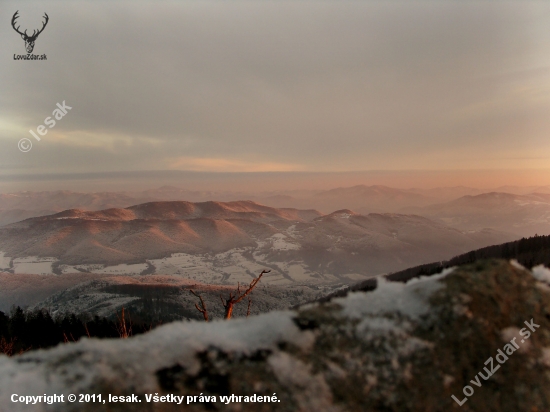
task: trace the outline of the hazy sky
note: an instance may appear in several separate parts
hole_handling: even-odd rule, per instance
[[[456,1],[194,1],[169,2],[75,1],[1,2],[0,11],[0,178],[23,174],[82,173],[151,170],[188,170],[206,172],[235,172],[296,171],[311,172],[510,169],[549,169],[550,163],[550,2]],[[47,54],[47,61],[14,61],[14,54],[26,54],[23,41],[9,23],[17,9],[22,30],[40,28],[43,12],[49,13],[49,24],[36,40],[34,54]],[[28,132],[37,129],[63,99],[73,109],[37,142]],[[18,149],[18,140],[29,137],[34,146],[25,154]],[[550,184],[550,171],[537,170],[541,184]]]

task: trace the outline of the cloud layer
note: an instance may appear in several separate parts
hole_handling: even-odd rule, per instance
[[[204,1],[156,2],[4,2],[1,12],[0,81],[0,173],[57,173],[172,169],[204,171],[339,171],[385,169],[463,169],[545,167],[550,156],[550,53],[550,4],[541,2],[400,2],[280,1],[216,2]],[[22,27],[39,27],[44,10],[51,17],[48,26],[36,41],[34,54],[47,53],[47,61],[15,61],[12,54],[24,54],[24,42],[7,23],[18,9]],[[74,109],[26,153],[20,153],[16,143],[42,122],[63,99]]]

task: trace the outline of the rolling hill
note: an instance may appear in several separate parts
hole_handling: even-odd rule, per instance
[[[114,208],[97,211],[69,210],[47,216],[32,218],[0,228],[0,252],[3,269],[16,273],[74,273],[78,272],[128,274],[153,273],[184,276],[208,284],[234,284],[238,282],[249,282],[256,272],[266,267],[273,269],[266,282],[282,285],[303,282],[325,283],[338,282],[350,283],[368,277],[428,262],[447,259],[459,253],[513,239],[513,235],[491,230],[463,232],[420,216],[397,214],[358,214],[346,209],[324,215],[314,210],[278,209],[248,201],[191,203],[192,202],[151,202],[122,209]]]

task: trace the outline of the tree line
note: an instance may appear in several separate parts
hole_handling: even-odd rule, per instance
[[[84,313],[79,315],[67,314],[55,318],[45,309],[23,310],[20,306],[12,307],[10,315],[0,311],[0,352],[9,356],[21,353],[31,349],[48,348],[63,342],[76,341],[85,336],[99,338],[126,338],[132,335],[143,333],[162,323],[163,320],[174,321],[172,320],[190,319],[187,315],[196,316],[196,313],[164,299],[176,293],[181,289],[168,285],[163,285],[155,287],[141,287],[134,285],[114,285],[107,290],[112,293],[122,293],[140,296],[136,301],[129,303],[130,309],[122,307],[120,312],[113,318],[94,316]],[[269,273],[269,270],[263,270],[258,277],[251,282],[247,289],[242,291],[239,284],[236,292],[229,293],[229,298],[225,299],[220,295],[225,312],[224,319],[231,319],[234,306],[245,298],[248,298],[247,318],[250,313],[251,301],[249,296],[264,274]],[[206,322],[210,319],[203,297],[190,289],[192,294],[200,299],[201,306],[195,303],[195,308],[200,312]]]
[[[450,260],[425,264],[413,267],[386,275],[386,278],[391,281],[406,282],[411,279],[422,276],[428,276],[440,273],[446,268],[473,263],[478,260],[489,259],[496,259],[517,260],[520,264],[529,269],[541,264],[550,267],[550,235],[539,236],[536,233],[535,236],[501,244],[486,247],[468,252],[454,257]],[[353,285],[346,289],[340,290],[330,294],[317,300],[317,302],[327,302],[336,297],[342,297],[347,295],[351,291],[372,291],[376,289],[377,285],[377,281],[374,277]]]
[[[128,315],[124,315],[124,311],[117,315],[116,320],[97,316],[67,314],[54,319],[46,309],[36,309],[28,312],[18,306],[12,308],[9,314],[0,311],[0,352],[9,355],[18,354],[31,349],[48,348],[63,342],[76,341],[85,336],[100,338],[121,338],[146,332],[152,329],[153,325],[134,321]]]

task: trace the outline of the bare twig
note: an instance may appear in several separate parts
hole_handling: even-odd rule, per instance
[[[197,293],[190,289],[190,292],[200,300],[200,307],[196,302],[195,305],[196,309],[202,314],[205,321],[206,322],[210,321],[209,320],[208,312],[204,301],[201,295],[197,294]]]
[[[118,322],[117,326],[117,330],[119,334],[120,338],[125,339],[131,336],[131,325],[129,331],[127,328],[125,318],[125,312],[124,307],[122,307],[120,317],[117,312],[117,316]]]
[[[246,317],[248,318],[250,314],[252,301],[250,300],[252,299],[248,298],[248,304],[247,313]]]
[[[12,356],[13,355],[16,338],[11,338],[9,342],[3,336],[0,340],[0,353],[2,353],[8,356]]]
[[[251,293],[254,288],[258,283],[263,275],[270,272],[270,270],[263,270],[258,277],[252,280],[249,286],[244,293],[240,293],[240,285],[238,282],[237,295],[234,297],[232,293],[230,293],[229,297],[230,298],[224,301],[222,297],[222,302],[225,309],[225,319],[230,319],[232,315],[234,305],[240,302]]]

